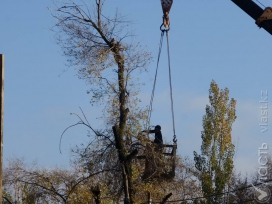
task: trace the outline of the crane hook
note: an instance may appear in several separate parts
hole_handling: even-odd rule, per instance
[[[161,31],[162,30],[162,26],[163,26],[167,29],[169,29],[170,25],[170,22],[169,15],[173,1],[174,0],[161,0],[161,2],[163,13],[163,23],[161,27]]]

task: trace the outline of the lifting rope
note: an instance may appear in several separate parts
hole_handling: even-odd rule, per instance
[[[176,145],[177,141],[175,131],[175,126],[174,111],[173,99],[172,88],[172,82],[171,73],[170,58],[169,43],[168,31],[166,31],[167,40],[167,44],[168,60],[169,76],[169,80],[170,92],[171,106],[172,118],[173,134],[174,134],[173,139],[173,141]]]
[[[168,60],[169,80],[170,91],[171,107],[172,117],[173,135],[174,133],[173,140],[173,141],[176,146],[177,141],[176,137],[175,128],[174,108],[173,101],[172,84],[171,71],[170,58],[169,39],[169,35],[168,33],[170,29],[170,25],[169,14],[172,4],[172,0],[161,0],[162,7],[164,15],[163,16],[163,22],[161,26],[160,27],[161,33],[161,37],[159,47],[159,51],[158,55],[157,62],[155,77],[154,81],[153,86],[150,103],[148,111],[147,127],[148,126],[149,128],[152,111],[152,107],[155,91],[156,84],[158,71],[160,57],[162,48],[164,34],[166,31],[167,43]],[[164,25],[164,29],[163,27]]]
[[[150,126],[150,122],[152,111],[152,107],[154,96],[156,84],[157,77],[159,65],[160,56],[162,47],[164,33],[162,30],[161,34],[161,38],[160,40],[159,51],[157,61],[157,63],[155,75],[153,86],[151,97],[150,103],[148,111],[148,116],[147,125],[145,126],[149,127]]]

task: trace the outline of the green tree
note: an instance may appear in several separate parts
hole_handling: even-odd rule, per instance
[[[222,195],[208,197],[214,194],[219,194],[223,192],[228,182],[231,177],[234,165],[233,166],[234,147],[231,135],[232,125],[236,118],[235,111],[236,102],[233,98],[229,100],[229,90],[226,88],[221,91],[215,81],[212,81],[210,86],[209,95],[210,105],[206,105],[206,113],[203,118],[203,130],[201,133],[202,142],[201,149],[201,155],[198,155],[194,150],[194,155],[195,165],[199,172],[199,176],[202,186],[202,191],[204,196],[207,196],[207,202],[208,204],[215,203],[219,203]]]

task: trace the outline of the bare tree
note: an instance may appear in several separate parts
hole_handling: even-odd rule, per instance
[[[99,187],[96,180],[92,179],[94,175],[86,175],[80,167],[74,167],[67,170],[59,168],[50,168],[48,169],[39,167],[35,164],[27,165],[19,159],[12,159],[4,170],[4,199],[8,202],[20,204],[21,203],[60,203],[64,204],[77,203],[86,203],[95,204],[102,196],[97,194]],[[110,202],[111,200],[104,198],[105,202]],[[104,191],[108,190],[103,187]]]
[[[64,132],[75,125],[83,125],[90,128],[91,142],[73,149],[76,163],[84,168],[86,174],[95,175],[94,180],[104,184],[107,188],[107,193],[102,191],[103,195],[111,197],[114,202],[118,203],[123,200],[125,204],[130,204],[144,200],[147,191],[152,191],[154,199],[162,201],[171,191],[173,194],[172,199],[181,197],[175,194],[182,189],[184,194],[195,192],[197,188],[195,182],[190,180],[191,173],[184,169],[178,169],[179,173],[176,180],[170,183],[158,178],[152,180],[144,181],[143,177],[145,162],[144,160],[137,160],[135,156],[139,153],[146,154],[146,143],[150,142],[147,138],[140,134],[143,121],[146,120],[146,110],[138,109],[138,104],[139,100],[138,95],[140,82],[138,79],[140,74],[146,70],[146,66],[150,60],[150,53],[142,50],[140,44],[134,41],[134,36],[126,32],[126,28],[129,23],[117,10],[114,15],[110,17],[105,14],[102,9],[105,1],[101,0],[91,0],[87,3],[82,1],[76,3],[72,1],[60,5],[56,4],[56,9],[51,13],[58,20],[55,28],[57,42],[61,45],[64,55],[68,57],[69,65],[77,68],[79,78],[86,80],[90,83],[92,87],[89,91],[92,95],[92,103],[98,102],[105,105],[103,116],[105,127],[100,130],[93,128],[82,111],[80,115],[74,114],[79,120],[77,123],[67,128]],[[180,183],[185,174],[188,181]],[[184,189],[190,186],[193,190],[189,192]]]
[[[79,123],[88,126],[94,134],[98,148],[90,148],[90,146],[83,150],[78,148],[75,152],[80,152],[89,173],[102,172],[107,168],[121,172],[123,190],[125,203],[134,203],[134,190],[132,174],[132,162],[138,151],[133,145],[138,139],[138,134],[141,122],[145,114],[140,110],[135,108],[139,100],[137,97],[139,83],[136,78],[145,68],[150,59],[150,53],[140,49],[139,43],[129,43],[128,37],[134,37],[124,30],[128,23],[123,16],[120,15],[117,10],[114,16],[109,17],[104,14],[102,9],[104,4],[104,0],[88,1],[92,7],[87,6],[87,2],[81,1],[77,3],[70,1],[61,5],[56,4],[56,8],[52,13],[57,20],[56,29],[57,35],[57,42],[61,45],[64,55],[68,57],[69,65],[78,67],[78,77],[88,81],[92,86],[90,92],[92,95],[92,102],[105,102],[105,129],[100,131],[93,129],[86,119],[79,118]],[[89,157],[93,157],[95,155],[96,159],[87,160]],[[116,173],[108,172],[106,174],[113,174],[116,178]],[[113,165],[109,166],[108,158]]]

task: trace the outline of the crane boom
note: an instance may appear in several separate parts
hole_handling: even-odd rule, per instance
[[[264,10],[251,0],[230,0],[234,3],[250,16],[254,19],[256,24],[261,28],[265,29],[266,31],[272,35],[272,9],[269,7],[268,7]]]

